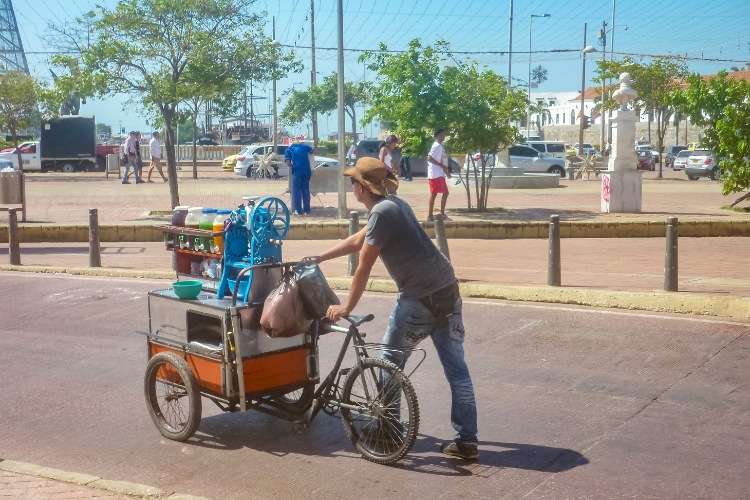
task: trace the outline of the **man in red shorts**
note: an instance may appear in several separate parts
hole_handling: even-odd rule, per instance
[[[449,192],[445,177],[451,177],[448,167],[443,165],[442,160],[445,153],[444,148],[442,144],[445,139],[445,134],[443,129],[437,128],[434,133],[434,137],[435,141],[430,150],[428,157],[428,173],[430,192],[429,207],[427,221],[434,221],[433,211],[435,200],[438,194],[442,194],[440,213],[438,216],[444,220],[450,220],[445,214],[445,209]]]

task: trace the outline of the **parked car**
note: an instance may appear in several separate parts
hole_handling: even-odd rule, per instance
[[[6,168],[15,169],[13,162],[9,160],[4,159],[0,159],[0,171],[2,171],[6,169]]]
[[[236,175],[244,176],[249,178],[252,177],[252,168],[255,154],[261,158],[265,155],[266,149],[274,146],[269,143],[247,146],[244,154],[237,157],[234,171]],[[278,169],[278,176],[283,177],[288,176],[289,170],[284,161],[284,154],[289,145],[278,145],[277,153],[276,157]],[[331,167],[338,167],[338,160],[323,156],[315,156],[313,168],[325,164]]]
[[[665,155],[665,164],[668,166],[673,167],[673,163],[679,152],[684,150],[688,150],[686,146],[671,145],[667,147]]]
[[[360,158],[367,157],[379,158],[380,148],[384,141],[378,140],[362,140],[357,143],[351,154],[352,164],[356,163],[356,160]]]
[[[564,142],[560,141],[527,141],[525,144],[535,149],[546,156],[559,158],[564,160],[566,156],[566,148]]]
[[[222,169],[225,170],[230,171],[234,170],[234,168],[237,162],[237,158],[240,156],[246,155],[248,150],[251,146],[243,146],[241,150],[238,153],[225,157],[222,162]]]
[[[511,166],[517,168],[523,168],[524,172],[533,173],[552,173],[564,178],[566,174],[565,165],[565,160],[558,158],[545,156],[532,147],[524,145],[516,145],[509,148],[509,154]],[[477,153],[472,156],[473,163],[467,154],[464,168],[469,170],[474,168],[480,162],[479,153]],[[494,166],[496,162],[495,155],[490,155],[488,159],[487,168]]]
[[[354,165],[356,163],[357,153],[357,149],[356,144],[353,143],[348,150],[346,156],[346,164],[350,166]]]
[[[598,152],[592,145],[588,143],[584,143],[583,146],[583,153],[584,155],[589,154],[597,155],[599,153]],[[578,154],[579,148],[579,144],[577,143],[573,145],[574,154],[576,155]]]
[[[721,176],[721,171],[713,154],[708,149],[695,149],[689,157],[687,163],[685,170],[688,179],[693,181],[697,180],[701,177],[708,177],[713,180],[719,180]]]
[[[675,171],[680,170],[685,170],[689,156],[694,152],[686,149],[679,152],[672,162],[672,167]]]
[[[652,171],[655,170],[656,160],[652,152],[648,149],[642,149],[635,152],[638,159],[638,163],[637,170],[648,170]]]
[[[636,153],[646,150],[651,151],[652,155],[654,158],[656,163],[658,163],[661,155],[657,149],[657,148],[652,145],[648,144],[644,145],[639,145],[635,147]]]

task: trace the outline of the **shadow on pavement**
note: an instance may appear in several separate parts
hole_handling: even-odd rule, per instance
[[[89,253],[89,249],[88,244],[82,244],[82,246],[37,247],[21,246],[20,251],[21,255],[81,255]],[[103,243],[100,249],[101,254],[126,254],[131,255],[144,254],[147,250],[143,247],[120,247],[106,246]],[[2,247],[0,250],[0,255],[5,255],[9,254],[9,247]]]
[[[359,454],[347,438],[338,419],[321,419],[313,422],[307,430],[298,433],[291,431],[291,423],[257,414],[239,413],[212,416],[202,419],[199,432],[185,444],[213,450],[235,450],[246,448],[279,457],[291,454],[324,457],[348,457],[361,459]],[[440,451],[440,444],[444,441],[432,436],[420,434],[411,452],[393,467],[416,473],[444,476],[477,476],[488,477],[504,469],[517,469],[553,473],[563,472],[589,463],[588,459],[578,452],[570,449],[531,444],[484,441],[480,441],[480,455],[478,460],[462,460],[443,455]]]

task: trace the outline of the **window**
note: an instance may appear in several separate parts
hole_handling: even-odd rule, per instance
[[[550,99],[549,102],[549,106],[554,106],[556,103],[557,102],[553,99]]]
[[[513,156],[528,157],[538,157],[538,152],[534,149],[530,147],[526,146],[514,146],[509,149],[509,154]]]
[[[545,145],[543,144],[530,144],[530,146],[539,152],[545,152]]]
[[[566,115],[564,112],[562,115],[562,123],[565,124],[566,120]]]
[[[563,144],[547,144],[547,152],[550,153],[563,153],[565,152],[565,148]]]
[[[559,124],[560,122],[560,117],[559,113],[556,113],[555,124]],[[564,118],[564,115],[563,116]]]

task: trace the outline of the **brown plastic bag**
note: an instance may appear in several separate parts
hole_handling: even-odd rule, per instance
[[[292,337],[307,332],[312,322],[306,316],[300,292],[293,273],[289,272],[284,274],[281,281],[265,300],[260,322],[261,327],[271,338],[284,337]]]

